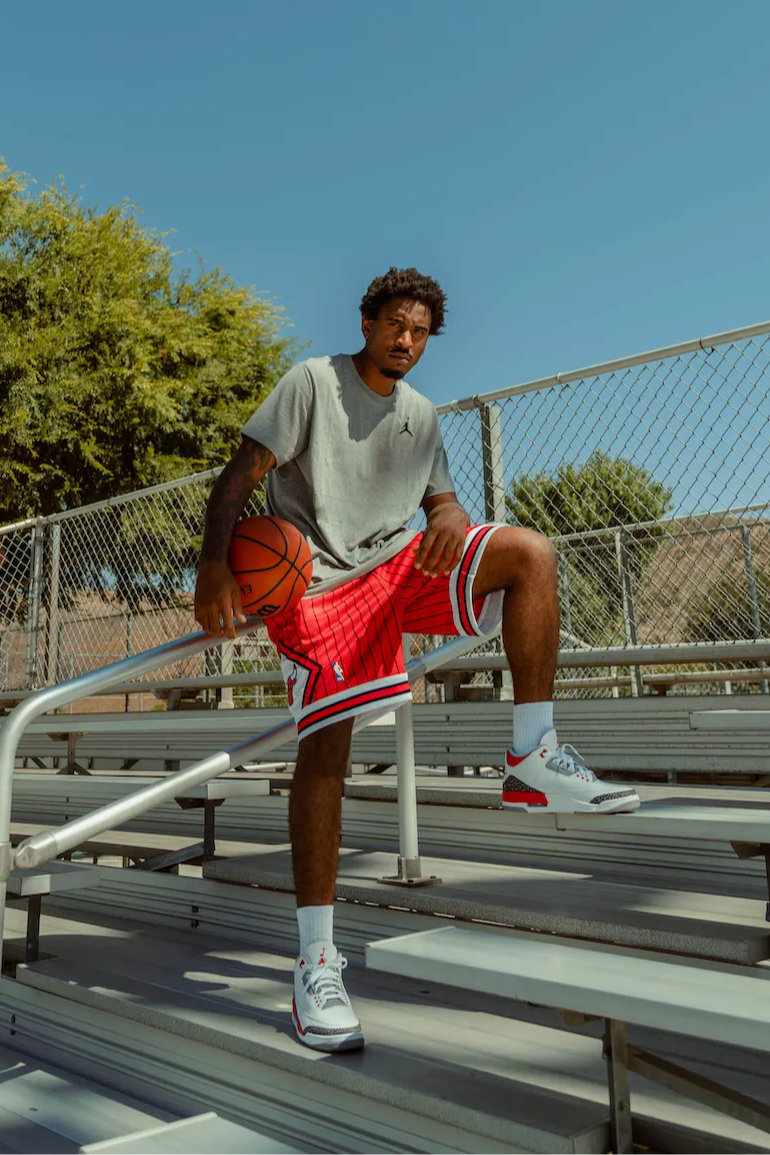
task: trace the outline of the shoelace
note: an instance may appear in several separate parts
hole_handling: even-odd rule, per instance
[[[580,772],[590,780],[596,780],[595,774],[582,764],[578,751],[572,745],[566,744],[557,748],[557,749],[546,762],[547,767],[565,775],[573,775]]]
[[[339,999],[348,1004],[348,999],[343,985],[341,972],[348,966],[348,960],[339,954],[333,961],[314,968],[310,979],[309,990],[320,998],[323,1006],[330,999]]]

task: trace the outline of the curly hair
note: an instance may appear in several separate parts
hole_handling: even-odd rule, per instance
[[[431,315],[430,335],[438,335],[443,328],[446,308],[446,296],[437,281],[430,277],[422,274],[415,268],[398,269],[392,266],[385,275],[375,278],[370,284],[360,303],[360,311],[363,318],[375,320],[384,304],[395,297],[403,297],[420,302],[430,309]]]

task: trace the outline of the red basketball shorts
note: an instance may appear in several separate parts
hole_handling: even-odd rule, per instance
[[[461,563],[448,575],[432,578],[414,568],[415,551],[422,535],[418,535],[407,547],[379,567],[323,594],[304,598],[292,611],[266,619],[268,634],[278,649],[289,702],[300,739],[330,724],[353,717],[355,730],[364,714],[389,712],[412,698],[405,669],[402,638],[405,633],[485,637],[496,631],[501,621],[503,591],[473,600],[473,583],[485,548],[498,525],[484,524],[468,529]]]

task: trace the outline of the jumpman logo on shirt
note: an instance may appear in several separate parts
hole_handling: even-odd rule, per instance
[[[404,433],[404,432],[408,433],[411,437],[415,437],[409,427],[409,418],[407,418],[404,423],[403,428],[399,431],[399,435]]]

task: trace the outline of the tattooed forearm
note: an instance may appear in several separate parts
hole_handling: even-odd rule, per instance
[[[275,458],[271,451],[252,439],[244,437],[237,452],[219,476],[212,491],[207,505],[201,561],[225,561],[233,529],[244,509],[253,490],[275,464]]]

